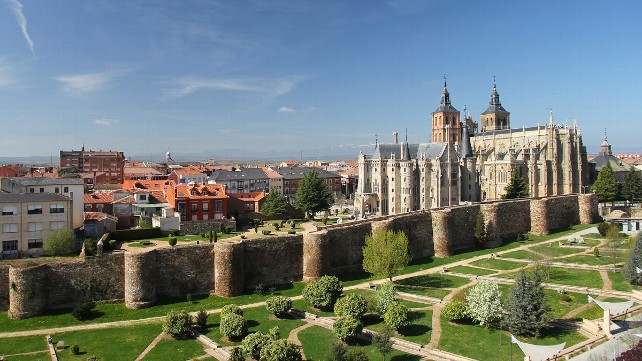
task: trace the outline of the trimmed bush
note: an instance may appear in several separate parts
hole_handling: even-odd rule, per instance
[[[92,301],[86,301],[74,307],[72,311],[72,316],[77,320],[82,321],[87,319],[90,318],[93,312],[93,308],[97,305]]]
[[[73,345],[71,348],[71,353],[74,355],[78,355],[80,352],[79,346],[77,345]]]
[[[600,235],[602,236],[606,236],[606,234],[610,226],[610,224],[606,222],[602,222],[597,225],[597,229]]]
[[[326,356],[325,361],[347,361],[346,355],[348,351],[348,347],[343,341],[339,340],[334,340],[330,345],[329,353]]]
[[[230,350],[230,356],[229,361],[245,361],[245,356],[244,358],[243,352],[240,347],[235,347]]]
[[[392,282],[388,282],[378,286],[376,290],[377,298],[377,311],[380,315],[384,315],[391,304],[395,302],[396,296],[396,288]]]
[[[220,331],[221,335],[225,336],[231,339],[239,339],[243,337],[247,332],[248,327],[245,319],[240,315],[231,313],[224,316],[221,314],[220,327]]]
[[[201,330],[205,330],[207,326],[207,322],[209,314],[205,310],[201,310],[197,312],[197,313],[194,317],[194,322]]]
[[[175,338],[180,338],[189,336],[192,333],[191,328],[191,317],[185,310],[177,311],[172,310],[167,314],[164,322],[162,326],[163,332],[170,335]]]
[[[389,325],[392,329],[398,330],[401,328],[410,324],[409,316],[409,312],[407,308],[403,305],[397,302],[395,302],[389,306],[384,316],[384,322]]]
[[[337,319],[333,325],[333,330],[336,336],[340,339],[344,341],[348,340],[356,336],[363,328],[361,322],[354,316],[349,315]]]
[[[234,314],[238,315],[243,316],[243,312],[241,308],[238,305],[234,304],[229,304],[222,307],[220,313],[220,317],[222,318],[230,314]]]
[[[295,345],[284,339],[282,339],[277,341],[273,342],[266,346],[261,350],[260,357],[261,361],[301,361],[302,359],[301,353]]]
[[[352,348],[351,350],[350,348],[346,354],[346,360],[355,361],[367,361],[369,360],[365,352],[362,348]]]
[[[442,310],[442,315],[443,315],[450,320],[459,320],[467,318],[467,304],[465,301],[458,299],[454,299],[446,304]]]
[[[262,349],[274,341],[270,336],[266,335],[261,332],[256,332],[248,335],[243,339],[242,343],[242,347],[244,351],[254,359],[258,360]]]
[[[331,309],[338,298],[341,294],[343,288],[341,282],[337,277],[325,275],[318,279],[309,283],[303,290],[303,298],[313,306],[320,309]]]
[[[168,240],[169,245],[173,247],[177,244],[177,238],[175,237],[170,237]]]
[[[288,297],[282,296],[271,296],[266,301],[266,309],[271,313],[277,316],[282,316],[286,314],[292,307],[292,301]]]
[[[353,316],[358,319],[359,319],[366,313],[367,309],[367,302],[364,296],[357,294],[350,294],[338,299],[334,307],[334,311],[336,315],[340,317],[349,315]]]

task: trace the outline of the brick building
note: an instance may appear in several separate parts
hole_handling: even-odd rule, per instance
[[[125,157],[123,152],[115,151],[94,151],[90,150],[86,151],[83,144],[82,150],[60,151],[60,167],[71,167],[83,173],[105,172],[105,176],[104,181],[108,184],[119,184],[123,182],[124,176],[124,171]]]
[[[181,221],[218,220],[228,218],[228,201],[229,197],[226,193],[225,189],[222,185],[216,184],[194,184],[186,185],[180,184],[167,189],[167,201],[174,210],[180,214]]]

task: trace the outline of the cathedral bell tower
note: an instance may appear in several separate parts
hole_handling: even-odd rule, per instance
[[[432,142],[450,142],[459,145],[461,141],[461,131],[460,112],[452,106],[447,88],[446,80],[444,77],[444,87],[440,104],[436,111],[432,113]],[[446,131],[448,127],[450,131]]]
[[[493,86],[493,90],[487,110],[481,114],[481,128],[483,132],[495,130],[510,129],[510,114],[501,104],[496,87],[495,79],[494,78]]]

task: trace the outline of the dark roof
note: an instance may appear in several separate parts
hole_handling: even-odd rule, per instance
[[[83,178],[56,178],[34,177],[11,177],[10,180],[15,183],[26,186],[31,185],[55,185],[59,184],[70,185],[84,185]]]
[[[316,170],[318,174],[318,178],[332,178],[341,177],[339,174],[327,171],[319,168],[311,167],[280,167],[276,168],[271,169],[276,172],[280,175],[285,179],[302,179],[304,175],[313,170]]]
[[[459,154],[460,158],[465,158],[472,157],[473,155],[472,148],[469,135],[468,133],[468,129],[464,127],[462,130],[462,140],[461,144],[460,153]]]
[[[5,203],[35,202],[38,201],[42,202],[59,201],[67,201],[71,200],[71,198],[61,195],[53,193],[0,193],[0,202]]]
[[[593,158],[592,162],[596,164],[596,170],[600,170],[608,164],[609,164],[614,172],[629,172],[631,165],[625,163],[620,159],[612,155],[601,154]]]
[[[524,128],[502,129],[504,130],[490,130],[483,132],[477,133],[474,135],[492,135],[493,133],[497,135],[505,134],[514,133],[525,131],[533,131],[538,130],[538,128],[541,130],[545,130],[547,126],[542,125],[540,126],[528,127]]]
[[[434,159],[440,156],[443,152],[447,144],[442,142],[433,142],[431,143],[411,144],[407,144],[408,153],[411,159],[418,159],[423,155],[429,159]],[[378,144],[372,156],[372,159],[389,159],[393,153],[396,159],[401,159],[401,144],[388,143],[390,144]]]
[[[210,177],[212,179],[218,181],[234,180],[243,179],[241,180],[250,179],[268,179],[267,175],[262,169],[258,168],[242,168],[238,171],[219,170],[214,171]]]
[[[483,114],[502,113],[509,113],[503,107],[499,99],[499,95],[496,89],[496,87],[494,84],[493,91],[493,92],[491,96],[491,100],[487,109]]]

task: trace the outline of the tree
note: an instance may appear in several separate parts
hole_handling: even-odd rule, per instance
[[[194,318],[194,322],[201,330],[205,330],[207,327],[207,321],[209,314],[204,310],[199,310],[195,316]]]
[[[240,347],[235,347],[230,350],[230,356],[229,361],[245,361],[245,356],[244,358],[243,353]]]
[[[392,335],[392,329],[386,325],[381,332],[373,335],[372,341],[376,348],[382,356],[384,361],[385,361],[387,355],[392,351],[392,347],[393,343],[391,339]]]
[[[592,187],[593,192],[596,194],[599,202],[604,202],[611,201],[615,199],[617,195],[617,181],[609,164],[601,169],[595,182]]]
[[[642,198],[642,181],[640,178],[640,172],[635,167],[631,167],[629,172],[625,178],[622,185],[621,194],[624,199],[630,202],[634,201],[636,199]]]
[[[363,248],[363,268],[368,272],[377,276],[383,276],[387,278],[392,282],[392,277],[401,271],[410,262],[411,258],[409,252],[408,239],[403,232],[394,232],[390,230],[377,229],[370,235],[366,236],[365,245]]]
[[[191,335],[191,318],[189,314],[184,310],[180,311],[176,311],[172,310],[167,314],[164,322],[162,328],[163,332],[175,338],[179,338],[184,337]]]
[[[348,349],[347,345],[343,341],[339,340],[334,340],[330,345],[330,349],[324,361],[346,361],[347,359],[346,354],[347,356]]]
[[[229,304],[222,307],[220,313],[220,317],[222,318],[230,314],[236,314],[241,316],[243,315],[243,311],[238,305],[234,304]]]
[[[550,307],[540,281],[539,275],[536,271],[529,278],[523,268],[516,279],[515,286],[511,292],[506,307],[506,314],[503,320],[503,324],[512,334],[530,337],[539,337],[544,329],[548,328],[551,322]]]
[[[320,309],[330,309],[342,293],[343,287],[341,282],[337,277],[325,275],[318,279],[313,281],[306,285],[303,291],[303,298],[313,306]]]
[[[244,336],[247,332],[247,323],[243,316],[233,313],[225,315],[226,316],[221,315],[220,326],[220,331],[221,335],[225,336],[231,339],[233,338],[238,339]]]
[[[642,285],[642,273],[638,273],[637,270],[640,269],[642,270],[642,235],[638,234],[638,235],[635,239],[632,249],[630,251],[628,259],[624,267],[623,272],[625,277],[631,284],[638,285]]]
[[[391,304],[395,302],[396,296],[396,288],[392,282],[388,282],[378,286],[376,290],[377,298],[377,311],[382,317],[386,313],[387,309]]]
[[[466,299],[468,310],[468,314],[474,321],[478,322],[483,326],[490,327],[494,326],[499,319],[502,311],[501,294],[497,283],[489,281],[481,281],[478,284],[471,288],[466,297]]]
[[[353,361],[368,361],[368,358],[365,352],[362,348],[352,348],[351,350],[350,348],[346,354],[346,360]]]
[[[367,310],[367,302],[364,296],[357,294],[352,293],[338,299],[334,307],[334,311],[336,315],[340,317],[343,316],[351,315],[359,319],[364,315]]]
[[[464,319],[468,317],[468,310],[466,302],[460,299],[453,299],[444,306],[442,310],[442,315],[443,315],[450,320],[459,320]]]
[[[410,324],[409,312],[408,308],[400,303],[396,302],[389,306],[383,318],[385,323],[393,329],[398,330],[401,328]]]
[[[76,238],[74,231],[68,228],[64,228],[55,231],[50,234],[46,239],[44,244],[44,248],[50,256],[63,256],[73,254],[75,250]]]
[[[349,315],[341,317],[334,322],[333,326],[333,330],[336,336],[340,339],[344,341],[354,337],[361,331],[363,327],[360,321],[354,316]]]
[[[260,213],[266,216],[273,217],[277,216],[278,217],[287,214],[287,202],[285,197],[276,189],[271,189],[260,208]]]
[[[266,301],[266,309],[271,313],[276,316],[282,316],[286,314],[292,307],[292,301],[288,297],[282,296],[271,296]]]
[[[270,336],[266,335],[259,331],[248,335],[242,340],[242,349],[249,355],[253,358],[257,360],[259,359],[261,351],[264,347],[275,341]]]
[[[476,222],[475,231],[474,236],[476,241],[479,246],[483,246],[486,242],[487,238],[486,233],[486,228],[484,215],[482,211],[480,210],[477,215]]]
[[[503,197],[504,199],[527,198],[529,195],[528,187],[526,183],[523,179],[519,172],[519,168],[515,167],[511,169],[511,177],[508,184],[505,188],[505,194]]]
[[[261,351],[260,356],[261,361],[301,361],[302,359],[301,353],[295,345],[284,339],[282,339],[271,343],[263,348]]]
[[[299,184],[296,194],[297,198],[296,203],[299,209],[312,216],[317,212],[329,209],[334,201],[334,197],[329,188],[327,183],[322,179],[318,178],[318,172],[313,169],[304,175]]]

